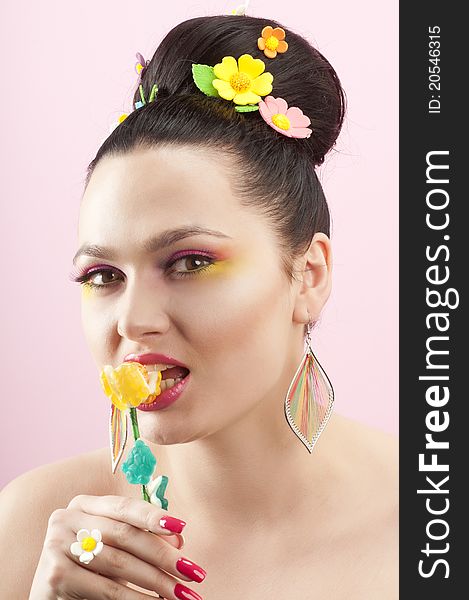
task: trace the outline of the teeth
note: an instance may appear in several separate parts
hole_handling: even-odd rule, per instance
[[[171,379],[161,380],[160,385],[161,391],[164,391],[183,379],[183,377],[179,377],[175,379],[169,378]]]
[[[158,364],[154,364],[152,365],[145,365],[147,371],[155,371],[153,370],[163,371],[170,368],[175,365]]]

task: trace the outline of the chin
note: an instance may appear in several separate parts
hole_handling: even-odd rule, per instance
[[[199,439],[205,435],[195,434],[194,431],[189,431],[189,421],[185,420],[184,424],[180,423],[174,426],[170,425],[168,420],[165,425],[158,423],[152,422],[151,412],[146,419],[146,413],[143,418],[139,414],[140,432],[142,437],[152,443],[163,446],[186,443]]]

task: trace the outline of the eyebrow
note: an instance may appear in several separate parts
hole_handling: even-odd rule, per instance
[[[209,235],[219,238],[232,239],[230,236],[222,232],[199,226],[186,226],[178,228],[166,230],[156,236],[150,238],[142,244],[143,251],[149,253],[153,253],[184,238],[197,235]],[[73,258],[73,264],[75,265],[79,257],[83,255],[103,259],[114,260],[117,254],[115,250],[93,244],[83,244],[79,249]]]

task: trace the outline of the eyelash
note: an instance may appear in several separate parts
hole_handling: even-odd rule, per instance
[[[214,264],[215,260],[203,254],[192,253],[177,257],[175,260],[167,264],[165,268],[171,267],[180,260],[194,257],[203,259],[211,262],[207,265],[191,271],[182,272],[174,271],[173,274],[178,278],[190,277],[199,275],[203,272],[210,269]],[[107,272],[116,273],[115,270],[108,268],[96,268],[80,275],[76,275],[72,273],[70,277],[72,281],[85,285],[95,289],[102,289],[116,283],[115,281],[107,284],[96,284],[90,281],[91,277],[97,274],[101,274]]]

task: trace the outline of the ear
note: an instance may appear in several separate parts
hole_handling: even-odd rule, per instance
[[[306,253],[297,261],[295,269],[296,278],[299,283],[294,302],[293,322],[308,323],[310,316],[313,321],[317,320],[330,294],[332,285],[332,252],[330,238],[325,234],[319,231],[314,236]]]

